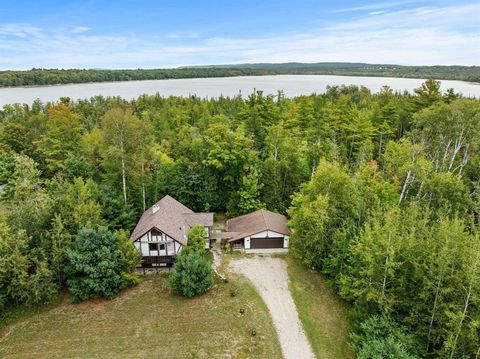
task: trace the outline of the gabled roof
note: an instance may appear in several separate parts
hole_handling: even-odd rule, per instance
[[[156,229],[166,234],[183,245],[186,245],[188,232],[193,225],[198,224],[209,226],[213,226],[213,213],[196,213],[173,198],[167,195],[144,212],[136,226],[131,236],[132,240],[137,240],[152,229]]]
[[[184,214],[183,215],[184,219],[189,226],[192,227],[196,224],[201,224],[205,226],[209,226],[209,227],[213,226],[213,214],[211,213],[186,213]]]
[[[269,230],[286,235],[290,235],[290,231],[286,225],[287,220],[285,216],[263,209],[251,213],[233,218],[227,221],[227,232],[232,233],[232,238],[228,241],[233,241],[261,232]]]

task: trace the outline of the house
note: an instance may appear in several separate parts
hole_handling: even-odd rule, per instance
[[[290,231],[286,225],[287,220],[285,216],[266,210],[262,209],[248,214],[233,218],[227,221],[226,226],[227,233],[222,235],[231,245],[233,249],[243,250],[247,253],[262,252],[284,252],[288,250],[289,237]]]
[[[205,226],[206,248],[210,248],[210,234],[213,223],[213,213],[196,213],[173,198],[167,195],[143,213],[131,236],[135,246],[140,251],[142,258],[142,267],[147,267],[172,265],[176,256],[187,243],[189,230],[196,224]]]

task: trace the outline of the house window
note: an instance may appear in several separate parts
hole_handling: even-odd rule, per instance
[[[152,251],[157,251],[158,249],[158,244],[156,243],[150,243],[149,246],[149,250]]]
[[[151,232],[151,240],[154,241],[161,241],[162,239],[162,233],[154,229],[152,229]]]
[[[159,244],[159,247],[160,251],[165,250],[165,244]]]

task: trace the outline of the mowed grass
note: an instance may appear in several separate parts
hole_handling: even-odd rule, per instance
[[[281,351],[274,328],[265,305],[253,288],[242,278],[230,277],[230,283],[218,283],[207,294],[191,299],[185,299],[171,292],[165,282],[165,275],[149,275],[140,285],[123,293],[112,301],[99,300],[76,304],[70,304],[67,298],[53,308],[2,328],[0,332],[0,358],[281,358]],[[252,329],[257,334],[252,337]],[[240,314],[241,307],[245,313]]]
[[[330,289],[326,287],[321,275],[317,272],[307,269],[290,257],[287,257],[289,280],[290,289],[305,331],[317,358],[326,359],[336,359],[353,358],[355,357],[349,345],[349,324],[347,318],[349,308],[347,304],[343,301]]]

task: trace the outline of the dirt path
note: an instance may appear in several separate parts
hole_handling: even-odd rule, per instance
[[[211,251],[213,255],[213,259],[212,266],[213,270],[217,270],[220,267],[221,263],[221,251],[218,245],[214,245],[211,250]]]
[[[288,287],[288,275],[285,261],[280,258],[252,256],[247,258],[233,259],[230,262],[230,267],[233,271],[241,274],[247,277],[253,284],[268,307],[278,334],[283,354],[286,359],[307,359],[314,358],[313,352],[304,332],[294,303]]]

